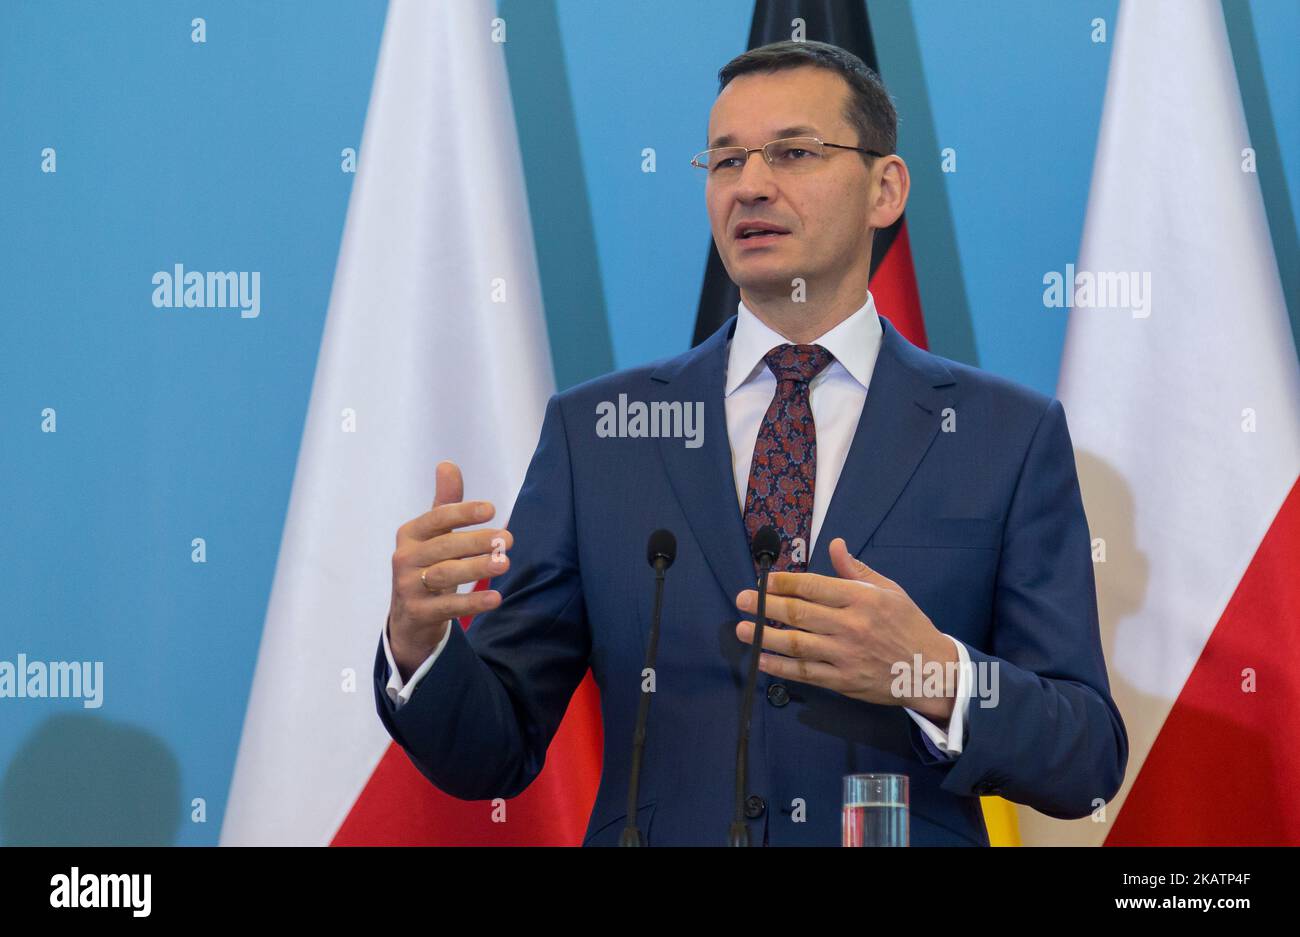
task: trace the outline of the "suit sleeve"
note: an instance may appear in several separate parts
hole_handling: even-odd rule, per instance
[[[968,712],[968,737],[961,757],[955,760],[941,787],[958,795],[1000,795],[1056,818],[1083,818],[1118,792],[1127,766],[1128,740],[1119,711],[1111,698],[1100,639],[1090,536],[1080,493],[1074,457],[1063,408],[1054,398],[1045,409],[1030,443],[1009,508],[995,592],[991,649],[968,647],[978,684]],[[925,764],[942,764],[920,744],[913,726],[913,744]]]
[[[375,661],[374,684],[377,710],[388,732],[429,780],[446,793],[467,800],[517,796],[536,778],[572,695],[588,668],[590,636],[578,566],[570,454],[559,399],[553,395],[547,405],[541,436],[507,526],[514,538],[508,571],[491,582],[503,597],[499,607],[476,617],[469,632],[453,624],[445,647],[407,702],[396,709],[386,692],[390,669],[381,643]]]

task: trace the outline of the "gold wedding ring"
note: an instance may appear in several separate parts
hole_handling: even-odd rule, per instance
[[[432,593],[436,592],[436,589],[428,584],[425,575],[431,567],[426,567],[421,573],[420,580],[428,592]]]

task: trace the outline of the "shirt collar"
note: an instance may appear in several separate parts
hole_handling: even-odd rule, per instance
[[[849,317],[821,336],[808,343],[823,346],[865,390],[868,386],[882,339],[882,330],[872,296],[869,291],[865,304]],[[791,343],[786,338],[765,324],[741,301],[738,305],[737,323],[730,342],[724,396],[728,396],[767,367],[763,358],[774,346]]]

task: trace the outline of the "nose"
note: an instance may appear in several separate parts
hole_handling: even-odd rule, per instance
[[[738,200],[747,203],[771,197],[775,189],[775,181],[772,168],[768,163],[762,151],[760,150],[748,154],[735,185],[733,193]]]

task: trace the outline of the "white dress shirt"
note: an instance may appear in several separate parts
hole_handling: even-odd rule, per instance
[[[882,341],[882,330],[871,293],[858,311],[809,344],[822,345],[834,358],[809,384],[809,399],[816,430],[817,458],[812,516],[807,556],[811,556],[856,430]],[[738,503],[743,514],[754,447],[764,416],[777,390],[777,380],[762,358],[773,347],[791,342],[757,318],[741,301],[738,306],[738,319],[729,347],[724,390],[726,419]],[[919,726],[932,753],[953,761],[962,750],[970,698],[969,652],[961,642],[946,634],[954,643],[959,659],[956,700],[947,732],[910,708],[903,707]],[[445,647],[451,630],[404,685],[390,650],[386,625],[382,639],[390,671],[387,693],[396,708],[404,705]]]

